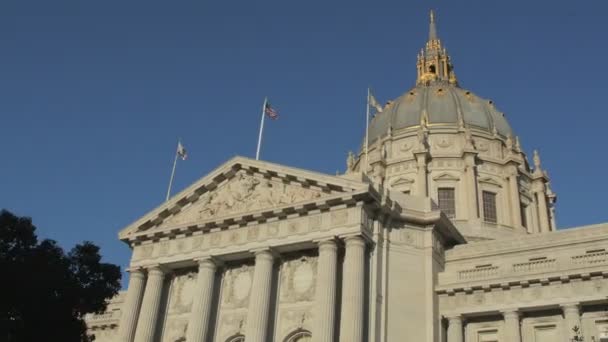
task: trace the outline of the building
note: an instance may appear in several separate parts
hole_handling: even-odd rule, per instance
[[[504,115],[492,103],[459,86],[449,54],[438,37],[432,12],[429,39],[417,58],[417,85],[382,108],[370,123],[368,153],[349,154],[346,174],[334,176],[241,157],[235,157],[120,232],[119,237],[133,249],[128,290],[111,301],[107,313],[86,317],[90,332],[100,341],[141,342],[213,341],[222,342],[370,341],[524,342],[573,341],[577,327],[587,341],[608,341],[608,223],[556,231],[554,205],[556,198],[537,152],[529,162]]]

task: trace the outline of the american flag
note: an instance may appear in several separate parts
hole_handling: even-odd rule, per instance
[[[278,118],[278,112],[273,108],[272,107],[269,102],[266,102],[265,106],[264,111],[267,116],[273,120],[279,119]]]

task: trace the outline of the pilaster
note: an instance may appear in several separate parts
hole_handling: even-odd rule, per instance
[[[449,316],[448,320],[447,342],[464,342],[463,325],[463,321],[462,316],[459,315]]]

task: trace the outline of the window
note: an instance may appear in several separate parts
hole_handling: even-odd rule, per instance
[[[526,228],[528,227],[527,222],[527,216],[526,214],[527,210],[527,206],[523,204],[520,204],[520,208],[521,222],[522,226]]]
[[[491,223],[497,223],[497,217],[496,198],[496,194],[492,192],[487,191],[483,191],[482,193],[484,221]]]
[[[411,193],[411,191],[410,190],[406,190],[401,192],[406,195],[410,195]]]
[[[455,218],[456,214],[455,205],[455,188],[438,188],[438,202],[440,210],[445,213],[448,218]]]

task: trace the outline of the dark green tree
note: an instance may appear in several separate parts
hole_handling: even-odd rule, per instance
[[[45,239],[39,242],[35,232],[36,228],[30,218],[17,216],[3,209],[0,213],[0,300],[0,341],[15,342],[46,341],[78,342],[89,341],[83,319],[85,314],[101,312],[105,310],[107,300],[119,292],[121,274],[119,266],[102,262],[98,247],[89,241],[77,245],[67,254],[52,240]]]

